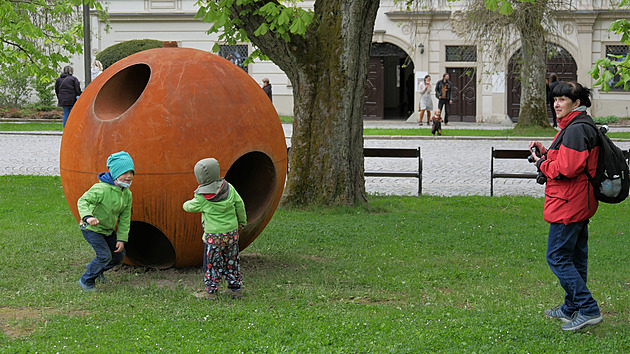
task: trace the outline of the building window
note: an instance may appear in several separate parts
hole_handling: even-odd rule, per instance
[[[245,72],[249,72],[248,71],[247,67],[243,65],[244,61],[248,58],[248,45],[220,45],[218,55],[228,60],[234,64],[242,68]]]
[[[445,57],[447,62],[477,62],[477,53],[476,46],[446,46],[446,55]]]
[[[620,61],[624,59],[628,55],[630,46],[626,45],[606,45],[606,56],[613,61]],[[611,91],[624,91],[623,85],[616,87],[615,86],[621,79],[620,75],[616,74],[609,80],[608,84],[610,87]],[[607,69],[615,74],[617,68],[615,67],[611,67]]]
[[[148,0],[149,9],[152,10],[181,10],[181,0]]]

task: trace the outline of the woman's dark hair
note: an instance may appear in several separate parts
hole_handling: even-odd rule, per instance
[[[591,90],[587,88],[576,82],[561,82],[553,88],[552,97],[560,97],[564,96],[568,98],[574,102],[580,99],[580,105],[587,107],[591,107],[591,102],[590,98],[591,94]]]
[[[556,74],[554,73],[552,73],[549,78],[549,82],[551,83],[552,82],[558,81],[558,78]]]
[[[427,80],[425,79],[430,78],[430,75],[426,74],[428,75],[425,75],[424,79]]]

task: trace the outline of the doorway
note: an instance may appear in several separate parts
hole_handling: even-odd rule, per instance
[[[449,114],[449,122],[476,122],[476,69],[472,67],[466,68],[446,68],[446,71],[449,75],[452,86],[452,94],[453,102],[450,107]]]
[[[397,46],[387,43],[372,43],[371,56],[368,69],[368,76],[366,84],[363,118],[377,120],[405,120],[414,112],[414,66],[407,53]]]

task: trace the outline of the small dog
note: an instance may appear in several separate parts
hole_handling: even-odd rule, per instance
[[[435,135],[436,131],[440,137],[442,134],[441,123],[443,119],[441,117],[441,112],[438,108],[437,110],[436,108],[434,116],[432,118],[432,127],[431,132],[434,136]]]

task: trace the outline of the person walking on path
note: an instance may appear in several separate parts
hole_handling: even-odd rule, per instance
[[[449,125],[448,120],[450,108],[450,104],[452,104],[452,85],[450,81],[450,75],[447,73],[443,74],[443,79],[436,84],[435,91],[436,96],[438,99],[438,109],[444,112],[443,117],[444,122],[447,127]]]
[[[262,89],[267,95],[271,102],[273,102],[272,95],[272,86],[270,83],[268,78],[264,78],[262,79],[263,85]]]
[[[65,66],[62,73],[55,83],[55,90],[58,100],[58,105],[62,107],[63,111],[62,124],[64,128],[67,122],[67,120],[72,108],[76,102],[79,96],[82,92],[80,86],[79,80],[73,76],[73,66]]]
[[[431,111],[433,110],[433,106],[431,96],[431,82],[430,84],[431,79],[430,75],[425,75],[423,82],[420,87],[420,92],[421,96],[420,101],[420,108],[419,125],[422,125],[423,121],[423,117],[426,110],[427,118],[427,125],[431,125]]]
[[[587,287],[588,251],[588,221],[597,211],[598,203],[586,173],[596,174],[600,147],[597,131],[586,124],[579,124],[580,121],[594,123],[585,111],[591,105],[590,90],[575,82],[557,84],[553,91],[554,105],[561,130],[547,150],[539,141],[529,142],[530,149],[537,148],[541,155],[532,152],[532,156],[541,175],[537,180],[546,184],[543,217],[550,224],[546,256],[548,265],[556,276],[565,292],[564,303],[544,312],[547,317],[559,319],[564,322],[560,329],[567,331],[576,331],[588,325],[595,325],[603,320],[598,304]]]

